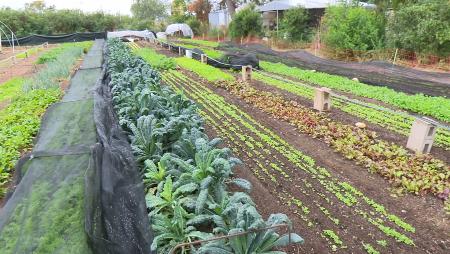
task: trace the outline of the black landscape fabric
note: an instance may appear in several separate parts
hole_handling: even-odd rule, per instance
[[[76,33],[57,35],[40,35],[36,34],[20,38],[14,38],[14,43],[17,47],[17,45],[36,45],[41,44],[47,42],[51,44],[57,43],[72,42],[77,42],[94,40],[99,39],[106,39],[106,32],[84,32],[82,33]],[[11,40],[2,40],[1,42],[2,46],[11,46]]]
[[[450,97],[450,74],[447,72],[436,72],[424,71],[400,66],[384,61],[352,62],[347,62],[323,58],[315,56],[305,50],[298,50],[286,52],[278,52],[260,44],[248,44],[242,45],[235,43],[230,42],[226,43],[222,43],[218,49],[227,52],[233,53],[237,52],[250,53],[254,53],[261,60],[273,62],[280,62],[290,66],[297,67],[309,70],[313,69],[322,72],[330,74],[344,76],[350,78],[358,78],[360,82],[372,85],[381,86],[385,86],[401,92],[412,94],[421,93],[432,96],[445,96]]]

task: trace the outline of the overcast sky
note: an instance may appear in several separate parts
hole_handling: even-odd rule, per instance
[[[133,0],[45,0],[46,6],[54,5],[58,9],[80,9],[87,12],[92,12],[102,10],[105,12],[113,14],[119,13],[122,14],[131,14],[130,9]],[[0,0],[0,7],[10,7],[14,9],[20,9],[24,7],[25,3],[29,3],[33,0]]]

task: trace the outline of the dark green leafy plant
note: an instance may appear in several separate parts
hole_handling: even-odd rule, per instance
[[[251,190],[251,184],[246,180],[233,177],[232,169],[240,161],[232,157],[228,148],[217,148],[220,139],[210,140],[203,131],[202,122],[197,112],[197,107],[190,101],[166,87],[160,85],[160,77],[142,59],[132,56],[130,48],[115,39],[108,42],[109,60],[108,73],[111,78],[110,84],[114,107],[119,117],[120,124],[129,135],[132,147],[140,167],[147,192],[146,199],[152,226],[156,236],[151,247],[159,253],[168,253],[176,244],[213,237],[213,233],[227,233],[237,229],[249,215],[244,214],[250,212],[257,222],[254,226],[266,225],[257,212],[249,196],[243,193],[236,193],[230,196],[227,185],[234,184],[247,191]],[[279,237],[274,231],[265,231],[265,234],[249,236],[248,241],[254,241],[259,247],[248,249],[267,253],[269,249],[280,245],[285,237]],[[224,248],[233,249],[233,240],[224,242]],[[188,249],[182,249],[181,253],[188,253]],[[196,253],[193,248],[190,253]]]

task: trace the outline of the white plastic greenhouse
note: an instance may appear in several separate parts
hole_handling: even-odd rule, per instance
[[[177,33],[181,33],[183,36],[184,37],[191,37],[191,39],[194,35],[192,30],[189,25],[188,25],[184,23],[175,23],[177,24],[172,24],[167,27],[165,32],[166,32],[167,35],[173,35]]]

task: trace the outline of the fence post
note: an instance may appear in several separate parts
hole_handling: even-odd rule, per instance
[[[395,65],[396,60],[398,51],[398,48],[396,48],[393,61],[393,65]]]
[[[205,63],[206,65],[207,61],[207,55],[205,54],[201,54],[201,63]]]
[[[246,66],[242,66],[242,80],[245,81],[251,81],[252,79],[252,66],[250,65]]]
[[[436,132],[437,126],[433,122],[428,120],[425,118],[420,118],[422,119],[417,118],[413,124],[411,130],[407,143],[406,147],[416,152],[421,153],[430,153],[431,149],[434,139]]]
[[[324,111],[329,111],[331,108],[331,97],[330,92],[331,94],[331,89],[323,87],[319,88],[316,88],[315,90],[314,103],[314,109],[315,109],[321,112]]]

